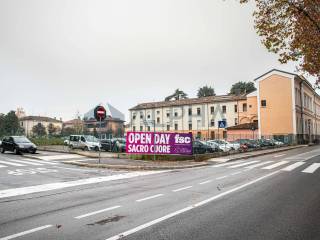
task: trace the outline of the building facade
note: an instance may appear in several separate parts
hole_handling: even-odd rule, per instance
[[[56,134],[60,134],[62,128],[63,122],[54,118],[39,116],[26,116],[19,118],[19,120],[20,126],[24,129],[25,135],[29,137],[34,135],[33,130],[32,132],[33,127],[39,124],[42,124],[45,128],[48,134],[48,128],[49,124],[52,124],[56,129]]]
[[[130,109],[130,125],[128,130],[133,131],[153,131],[192,132],[194,136],[204,139],[212,139],[223,138],[231,140],[241,138],[277,138],[286,142],[306,142],[318,139],[320,134],[320,98],[309,82],[304,77],[294,74],[274,69],[254,79],[257,90],[249,94],[241,96],[227,95],[177,100],[173,101],[152,102],[139,104]],[[227,123],[227,129],[218,129],[218,122],[221,120],[225,120]]]

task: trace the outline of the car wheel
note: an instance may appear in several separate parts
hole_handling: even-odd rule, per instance
[[[36,152],[36,150],[34,150],[30,153],[35,154]]]
[[[99,151],[99,147],[95,146],[97,147],[94,147],[95,152],[96,151]]]
[[[84,151],[90,151],[89,147],[86,146],[84,149]]]
[[[18,155],[19,154],[19,150],[16,148],[14,148],[14,154]]]
[[[0,149],[1,153],[5,153],[5,150],[2,146]]]

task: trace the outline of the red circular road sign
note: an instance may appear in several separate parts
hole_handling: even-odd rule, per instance
[[[106,117],[106,109],[102,106],[97,106],[94,111],[94,115],[97,121],[98,120],[104,120]]]

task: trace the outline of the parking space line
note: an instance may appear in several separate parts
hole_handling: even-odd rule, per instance
[[[178,189],[172,190],[172,192],[177,192],[181,191],[192,188],[192,186],[185,186],[187,187],[183,187]]]
[[[218,180],[222,179],[227,178],[227,175],[224,176],[216,178],[216,180]]]
[[[140,202],[152,199],[165,195],[163,194],[159,194],[155,195],[144,198],[136,200],[136,202]]]
[[[231,174],[232,176],[235,175],[242,173],[242,171],[238,171],[240,172],[236,172]]]
[[[22,236],[32,233],[48,228],[53,226],[51,225],[45,225],[40,227],[35,228],[22,232],[18,233],[8,236],[1,238],[0,239],[1,240],[8,240],[16,238]]]
[[[114,206],[112,207],[111,207],[103,209],[89,213],[85,214],[75,217],[73,218],[77,219],[80,219],[91,216],[97,214],[108,211],[116,209],[122,207],[120,206]]]
[[[199,183],[201,185],[206,184],[212,182],[212,180],[209,180]]]

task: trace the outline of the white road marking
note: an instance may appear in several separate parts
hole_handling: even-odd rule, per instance
[[[169,214],[154,220],[138,226],[134,228],[111,237],[106,239],[107,240],[118,240],[144,229],[166,220],[175,216],[180,215],[180,214],[191,210],[198,207],[206,204],[213,201],[237,191],[251,185],[256,183],[275,174],[279,172],[280,171],[276,171],[269,174],[263,176],[247,183],[219,194],[217,195],[195,204]]]
[[[311,151],[295,155],[296,156],[292,156],[285,159],[289,160],[305,160],[303,161],[309,160],[319,155],[320,155],[320,151],[317,149],[312,151]],[[311,157],[310,155],[311,153]]]
[[[15,163],[4,161],[0,161],[1,164],[9,165],[14,166],[25,166],[27,165],[23,165],[21,164]]]
[[[266,167],[262,168],[263,169],[269,170],[277,167],[285,164],[289,162],[287,161],[280,161],[280,162],[270,165]]]
[[[216,180],[220,180],[221,179],[227,178],[227,176],[228,175],[216,178]]]
[[[165,195],[163,194],[159,194],[151,196],[145,198],[136,200],[136,202],[140,202],[152,199]]]
[[[117,180],[133,178],[134,177],[145,176],[160,173],[170,172],[168,171],[146,171],[144,172],[132,172],[115,175],[101,177],[89,178],[66,182],[59,182],[33,186],[17,188],[2,190],[0,192],[0,199],[3,198],[17,196],[34,193],[44,192],[54,190],[67,188],[77,186],[92,184],[96,183],[100,183]]]
[[[187,187],[183,187],[178,189],[172,190],[172,192],[177,192],[181,191],[192,188],[192,186],[185,186]]]
[[[219,164],[211,166],[211,167],[215,168],[219,167],[226,166],[239,163],[244,162],[243,160],[238,160],[240,161],[236,161],[220,164]]]
[[[212,180],[209,180],[199,183],[201,185],[206,184],[212,182]]]
[[[229,168],[235,168],[244,166],[249,165],[253,163],[259,162],[261,161],[250,161],[248,162],[247,162],[235,165],[228,167]]]
[[[241,171],[237,172],[231,174],[232,176],[235,175],[242,173]]]
[[[320,163],[314,163],[307,168],[302,171],[302,172],[307,173],[313,173],[314,172],[320,167]]]
[[[0,165],[0,168],[6,168],[8,166],[3,165]]]
[[[29,162],[33,162],[41,164],[43,164],[56,165],[60,163],[56,162],[50,161],[52,162],[49,161],[41,160],[22,159],[28,161]]]
[[[85,158],[85,156],[74,154],[60,154],[62,155],[57,155],[41,156],[37,156],[38,159],[45,160],[57,160],[72,159],[81,158]]]
[[[108,208],[104,209],[103,209],[89,213],[85,214],[75,217],[73,218],[77,219],[80,219],[91,216],[97,214],[108,211],[116,209],[122,207],[120,206],[115,206],[111,207]]]
[[[285,154],[281,154],[273,156],[275,158],[281,157],[287,155]]]
[[[296,168],[300,167],[302,165],[306,163],[304,162],[297,162],[293,164],[286,167],[280,170],[285,171],[291,171],[295,169]]]
[[[41,166],[44,164],[35,163],[27,160],[25,161],[19,160],[15,160],[11,159],[10,161],[11,161],[24,164],[31,165]]]
[[[266,164],[274,162],[275,161],[268,161],[260,163],[245,167],[245,168],[250,169],[251,169],[261,166],[266,165]]]
[[[0,239],[1,240],[8,240],[16,238],[22,236],[32,233],[48,228],[53,226],[51,225],[46,225],[39,227],[35,228],[22,232],[8,236],[1,238]]]

